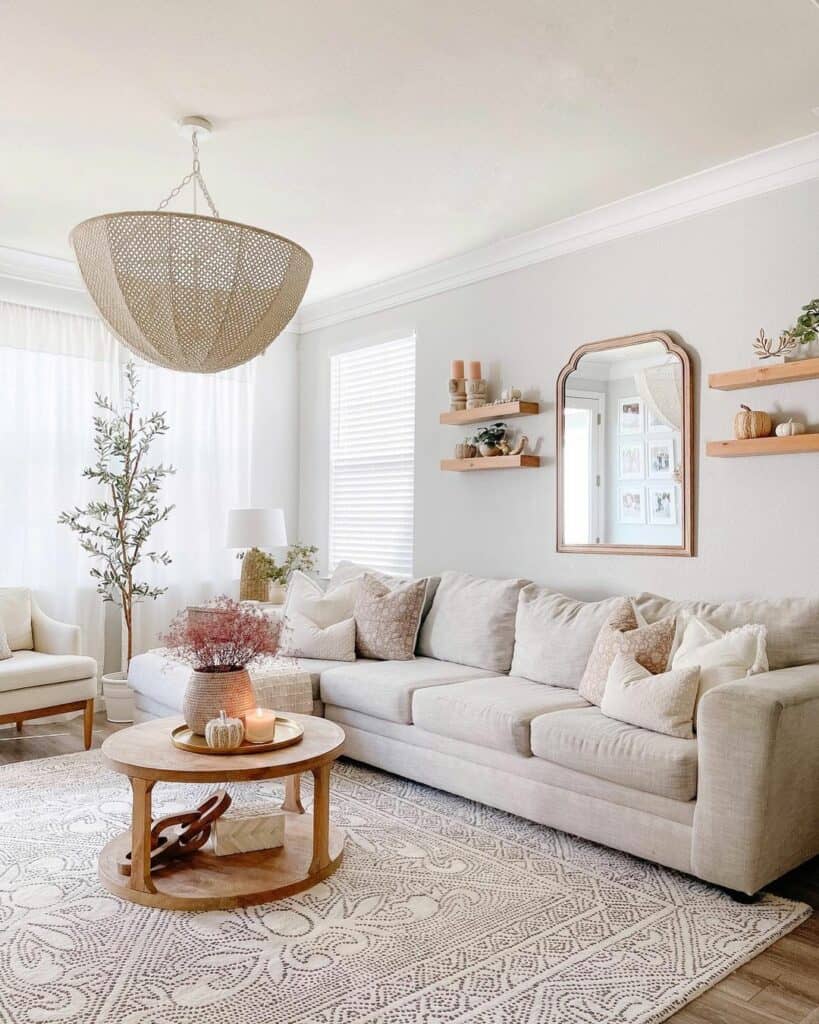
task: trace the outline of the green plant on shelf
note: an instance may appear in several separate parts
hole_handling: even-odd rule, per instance
[[[807,345],[817,340],[819,336],[819,298],[813,300],[801,308],[803,311],[789,332],[790,336],[796,339],[800,344]]]

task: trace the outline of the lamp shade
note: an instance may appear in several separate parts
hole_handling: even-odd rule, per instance
[[[282,509],[264,508],[231,509],[228,514],[226,546],[230,548],[268,548],[283,547],[287,545],[287,540],[284,515]]]

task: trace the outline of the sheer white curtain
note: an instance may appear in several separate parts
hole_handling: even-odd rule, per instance
[[[149,544],[155,550],[167,550],[173,561],[168,567],[146,564],[141,577],[169,589],[157,601],[141,603],[135,612],[135,652],[157,645],[157,639],[177,610],[221,593],[232,593],[238,573],[234,553],[225,547],[227,509],[248,506],[250,495],[250,461],[252,426],[253,364],[218,374],[203,375],[170,371],[143,363],[138,366],[141,405],[144,412],[165,411],[169,432],[156,442],[153,460],[171,464],[177,471],[163,483],[163,501],[176,506],[167,521],[156,528]]]
[[[103,650],[103,607],[88,573],[89,561],[68,529],[57,524],[58,513],[91,498],[94,488],[81,477],[81,469],[93,460],[91,421],[95,391],[112,394],[116,386],[115,342],[96,320],[0,302],[0,585],[32,587],[47,614],[82,625],[85,651],[102,663]]]
[[[85,650],[103,664],[104,608],[88,572],[92,564],[70,531],[55,522],[61,510],[86,503],[98,490],[80,474],[93,460],[94,393],[101,392],[120,402],[122,393],[121,367],[129,356],[97,319],[0,302],[0,586],[29,585],[48,613],[83,626]],[[138,363],[142,412],[166,411],[170,432],[157,442],[153,457],[177,468],[162,490],[165,501],[176,506],[168,522],[156,529],[150,547],[168,551],[174,561],[167,567],[145,564],[138,576],[170,589],[159,601],[141,603],[135,614],[135,651],[149,648],[179,607],[230,590],[236,569],[223,541],[227,509],[249,504],[249,456],[253,417],[253,366],[215,375],[182,374]]]

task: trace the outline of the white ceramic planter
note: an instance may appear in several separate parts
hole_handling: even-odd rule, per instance
[[[133,692],[128,683],[124,672],[107,673],[102,676],[103,697],[105,701],[106,715],[109,722],[116,723],[129,723],[134,721],[135,713],[135,700]]]
[[[785,362],[798,361],[805,359],[819,357],[819,338],[807,344],[799,344],[796,350],[792,353],[790,353],[784,357]]]

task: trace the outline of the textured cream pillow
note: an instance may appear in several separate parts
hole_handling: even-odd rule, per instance
[[[348,661],[355,661],[355,621],[353,613],[359,581],[355,580],[338,587],[331,593],[324,593],[318,583],[300,571],[294,571],[289,581],[282,616],[282,628],[279,654],[283,656]]]
[[[398,586],[391,586],[366,573],[361,579],[354,607],[354,615],[356,626],[356,651],[360,657],[381,660],[395,660],[402,661],[415,659],[414,653],[426,595],[427,583],[425,579],[412,581]]]
[[[674,640],[676,621],[673,617],[640,627],[630,600],[624,600],[623,606],[612,614],[599,633],[579,687],[579,695],[599,706],[603,697],[609,670],[617,654],[621,653],[630,655],[653,675],[666,671]]]
[[[699,698],[710,689],[723,683],[739,679],[768,670],[766,647],[767,627],[760,624],[749,624],[724,632],[712,624],[694,615],[683,613],[680,617],[679,642],[672,659],[672,669],[697,666],[700,670]]]
[[[653,675],[630,655],[616,654],[608,673],[600,709],[605,716],[636,726],[675,737],[687,739],[693,738],[693,718],[699,683],[699,667],[681,668]]]

